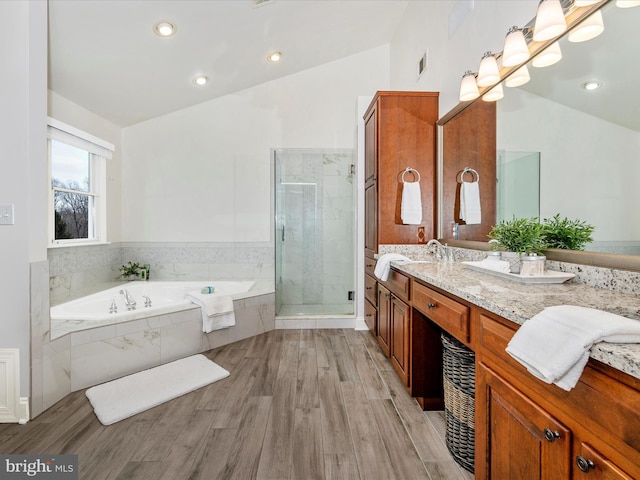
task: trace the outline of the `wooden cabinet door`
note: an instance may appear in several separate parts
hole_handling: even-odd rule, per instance
[[[557,420],[485,366],[480,364],[481,377],[477,385],[482,386],[483,391],[475,405],[486,405],[486,424],[475,434],[486,435],[488,442],[488,459],[487,470],[476,477],[497,480],[561,480],[570,478],[571,432]]]
[[[376,308],[366,299],[364,304],[365,316],[365,322],[367,326],[373,335],[377,337],[377,312]]]
[[[378,317],[377,340],[383,352],[387,357],[390,355],[391,327],[390,323],[391,317],[390,307],[391,301],[391,295],[388,289],[382,285],[378,283]]]
[[[373,185],[366,188],[364,197],[365,201],[365,231],[364,235],[365,247],[365,254],[372,255],[378,252],[378,241],[377,228],[378,224],[377,219],[377,185],[374,181]]]
[[[377,149],[377,141],[378,137],[377,126],[377,102],[371,109],[368,116],[365,119],[365,184],[368,188],[376,179],[377,169],[377,158],[378,154]]]
[[[391,352],[390,357],[392,366],[406,388],[410,386],[410,331],[411,325],[410,310],[407,304],[406,304],[398,298],[392,295],[391,300]]]
[[[586,443],[580,443],[578,449],[576,457],[574,459],[573,480],[631,480],[634,478],[627,475],[614,464]]]

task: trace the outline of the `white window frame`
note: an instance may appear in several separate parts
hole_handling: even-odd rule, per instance
[[[48,235],[50,248],[102,244],[107,244],[107,200],[106,177],[106,161],[112,157],[114,146],[105,141],[73,127],[48,117],[48,185],[49,191],[48,200]],[[93,197],[93,207],[90,211],[89,223],[93,226],[94,237],[85,239],[55,239],[55,217],[54,190],[51,183],[51,144],[52,140],[76,147],[88,152],[90,160],[90,179],[89,192],[81,192]]]

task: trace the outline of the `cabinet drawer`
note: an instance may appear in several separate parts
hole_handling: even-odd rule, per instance
[[[398,297],[407,302],[409,301],[410,295],[410,281],[409,277],[399,272],[392,269],[386,282],[384,282],[387,287],[393,293]]]
[[[441,327],[460,340],[464,342],[469,342],[469,307],[459,303],[424,286],[414,282],[413,286],[412,299],[413,307],[421,312]]]
[[[377,282],[375,278],[369,275],[365,275],[365,298],[375,307],[377,307]]]
[[[377,337],[377,309],[369,301],[365,301],[364,303],[365,319],[364,319],[367,326],[373,335]]]
[[[376,260],[369,257],[365,257],[365,274],[372,276],[370,277],[375,277],[374,271],[375,269],[376,264]]]
[[[484,314],[480,314],[479,344],[482,350],[490,352],[509,364],[520,366],[505,350],[509,342],[515,333],[515,329],[493,319]]]

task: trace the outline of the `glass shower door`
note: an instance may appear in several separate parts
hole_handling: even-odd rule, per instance
[[[275,194],[276,298],[276,315],[282,316],[349,315],[354,313],[353,293],[355,282],[355,231],[354,184],[355,175],[351,174],[353,150],[323,150],[288,149],[274,151],[275,171]]]

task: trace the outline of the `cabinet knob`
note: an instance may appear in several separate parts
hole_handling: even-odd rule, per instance
[[[374,288],[370,286],[365,288],[367,289],[365,290],[371,290]]]
[[[577,456],[576,459],[576,463],[578,467],[581,471],[585,473],[589,473],[589,471],[595,468],[594,462],[581,456]]]
[[[433,303],[428,303],[427,306],[429,309],[436,308],[437,306],[437,304]]]
[[[560,434],[556,431],[552,431],[551,429],[545,427],[544,432],[544,436],[547,441],[551,443],[555,441],[556,439],[560,438]]]

